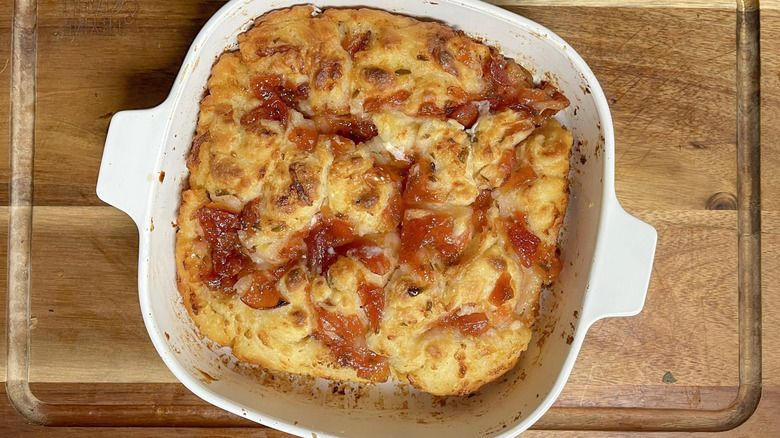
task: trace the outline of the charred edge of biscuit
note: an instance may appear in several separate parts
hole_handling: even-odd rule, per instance
[[[309,205],[313,204],[306,194],[304,189],[302,185],[297,179],[293,179],[293,184],[296,192],[301,201],[308,205]]]
[[[289,170],[294,188],[296,193],[301,201],[307,205],[311,205],[314,203],[312,201],[306,193],[306,191],[303,185],[300,181],[297,174],[300,171],[306,169],[301,169],[301,166],[295,165],[298,163],[294,163],[290,165]]]
[[[289,304],[290,303],[282,298],[280,298],[276,305],[273,306],[266,309],[274,309],[279,308],[285,306]]]
[[[374,207],[379,200],[379,196],[372,191],[361,195],[358,199],[354,200],[356,205],[360,205],[368,209]]]

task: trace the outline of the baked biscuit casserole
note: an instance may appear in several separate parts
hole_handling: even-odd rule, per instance
[[[541,289],[555,279],[561,269],[557,240],[568,201],[568,179],[572,135],[552,117],[570,103],[550,82],[535,83],[529,71],[488,46],[442,24],[366,9],[331,9],[320,12],[303,6],[264,14],[239,38],[238,50],[220,55],[209,79],[188,161],[189,187],[182,193],[176,251],[179,289],[187,309],[202,334],[231,349],[237,358],[269,369],[339,380],[363,382],[403,381],[436,395],[468,395],[512,368],[530,341]]]

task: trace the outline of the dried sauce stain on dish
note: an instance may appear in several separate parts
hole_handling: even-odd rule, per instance
[[[198,379],[202,382],[206,384],[210,384],[218,380],[212,376],[208,373],[198,368],[194,368],[201,374],[202,378]]]
[[[237,358],[265,369],[351,382],[400,381],[435,395],[467,395],[511,370],[531,339],[531,328],[537,318],[540,289],[554,280],[562,268],[557,243],[568,201],[568,178],[573,136],[552,117],[570,103],[550,82],[533,83],[533,76],[515,61],[445,25],[368,9],[329,9],[313,16],[311,6],[267,12],[238,38],[238,51],[221,54],[211,71],[187,165],[191,175],[179,209],[176,255],[179,287],[185,307],[203,335],[230,349]]]

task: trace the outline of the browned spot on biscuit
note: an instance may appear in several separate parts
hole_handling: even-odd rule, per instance
[[[431,56],[442,68],[446,72],[454,76],[459,77],[459,73],[455,65],[455,57],[445,48],[445,43],[454,36],[454,32],[442,29],[432,36],[429,46],[429,52]]]
[[[505,370],[505,368],[503,367],[497,367],[488,371],[488,375],[493,376],[497,376],[502,374]]]
[[[372,190],[372,191],[362,194],[359,198],[355,200],[355,204],[360,206],[366,209],[371,209],[376,205],[379,200],[379,196],[376,192]]]
[[[458,372],[458,376],[461,378],[465,377],[468,370],[466,363],[466,356],[464,351],[465,347],[462,343],[461,345],[461,349],[456,352],[454,356],[459,365]]]
[[[279,196],[274,198],[274,203],[284,212],[289,214],[292,210],[290,200],[290,195],[289,191]]]
[[[293,183],[291,187],[293,187],[299,198],[304,204],[309,205],[313,204],[311,200],[307,195],[301,183],[295,178],[293,173]]]
[[[296,47],[288,44],[283,44],[273,47],[264,47],[257,50],[256,53],[259,57],[266,57],[271,56],[278,53],[284,53],[295,50],[299,50]]]
[[[307,316],[306,312],[302,310],[297,310],[293,312],[292,311],[291,315],[293,319],[293,324],[297,327],[302,327],[305,325]]]
[[[390,27],[387,27],[383,29],[383,32],[379,36],[379,43],[383,48],[390,49],[395,47],[400,46],[403,41],[401,37],[398,32],[394,29]]]
[[[302,269],[298,268],[293,268],[287,275],[285,282],[288,290],[294,290],[298,289],[303,286],[306,280],[306,276]]]
[[[458,375],[461,378],[465,377],[468,369],[465,363],[464,362],[458,361],[459,364]]]
[[[259,340],[266,346],[271,346],[271,345],[268,334],[264,331],[260,330],[256,335]]]
[[[370,42],[372,34],[370,30],[363,33],[357,34],[350,37],[346,38],[342,41],[342,46],[352,57],[358,52],[366,49]]]
[[[187,166],[191,171],[195,169],[200,163],[200,149],[203,143],[208,140],[210,135],[208,131],[203,134],[195,138],[193,141],[189,155],[187,159]]]
[[[446,50],[442,50],[434,55],[436,60],[442,67],[444,71],[454,76],[459,76],[459,73],[456,67],[455,68],[454,58],[450,52]]]
[[[506,270],[507,266],[506,261],[502,258],[497,257],[493,257],[488,260],[488,263],[497,271],[502,272]]]
[[[381,68],[376,67],[364,68],[362,72],[364,78],[378,89],[383,90],[387,89],[395,85],[396,79],[393,74]]]
[[[230,180],[236,178],[240,178],[243,174],[241,166],[231,160],[225,159],[213,159],[210,165],[211,174],[215,179],[224,180]]]
[[[266,128],[260,123],[254,123],[244,128],[248,131],[254,134],[263,137],[267,137],[277,134],[271,131]]]
[[[215,107],[215,113],[221,117],[223,121],[228,122],[233,122],[234,120],[233,118],[234,110],[232,106],[226,104],[222,104]]]
[[[334,82],[343,76],[341,61],[337,60],[325,60],[320,63],[320,67],[315,76],[314,88],[320,90],[326,89],[330,90],[335,86]]]
[[[196,303],[196,295],[193,293],[191,293],[189,298],[190,302],[190,306],[192,310],[194,315],[198,315],[200,310],[197,304]]]

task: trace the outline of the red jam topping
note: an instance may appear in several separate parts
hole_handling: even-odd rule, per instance
[[[246,305],[254,309],[270,309],[287,305],[288,303],[276,288],[277,281],[292,268],[297,264],[297,260],[285,266],[270,270],[252,273],[252,280],[248,289],[240,298]]]
[[[374,112],[382,108],[399,106],[405,102],[410,97],[411,93],[406,90],[400,90],[386,97],[382,98],[373,97],[366,99],[363,105],[363,110],[366,112]]]
[[[353,241],[337,248],[336,251],[339,255],[353,257],[362,263],[373,273],[379,275],[384,275],[389,272],[391,266],[391,262],[383,252],[381,247],[375,242],[367,238],[359,237]]]
[[[281,100],[276,99],[260,105],[249,111],[241,117],[241,125],[251,125],[262,119],[269,120],[275,120],[286,126],[288,118],[288,108]]]
[[[298,149],[304,152],[312,152],[315,148],[318,136],[317,131],[300,127],[293,128],[287,138],[298,147]]]
[[[321,307],[318,311],[319,319],[319,328],[316,336],[328,346],[340,365],[350,367],[356,370],[358,377],[377,382],[385,381],[389,374],[386,358],[373,352],[365,346],[365,338],[363,326],[358,316],[354,315],[347,316],[340,313],[331,313]]]
[[[241,225],[239,214],[219,208],[204,207],[198,210],[195,214],[200,223],[211,250],[211,272],[205,274],[204,280],[210,288],[226,290],[232,288],[240,271],[249,263],[249,259],[241,251],[241,246],[237,233]]]
[[[506,186],[513,189],[517,189],[525,184],[530,181],[537,178],[537,175],[531,166],[523,166],[516,171],[511,173],[508,178],[504,184]]]
[[[405,217],[402,223],[400,259],[402,263],[420,264],[423,260],[421,250],[425,248],[430,248],[443,260],[451,264],[455,262],[465,246],[465,239],[453,237],[454,218],[446,214],[437,213],[415,218]]]
[[[524,215],[517,215],[513,220],[507,223],[507,232],[511,245],[515,252],[520,258],[523,266],[530,267],[535,265],[541,267],[546,273],[546,279],[548,283],[556,279],[562,270],[562,263],[556,247],[551,245],[541,244],[541,240],[527,229],[527,221]]]
[[[435,164],[431,161],[427,159],[422,159],[411,167],[407,175],[406,183],[403,195],[403,201],[409,204],[428,202],[439,202],[443,201],[442,197],[437,193],[431,191],[428,183],[436,181],[435,172]]]
[[[481,232],[487,223],[487,211],[491,205],[491,190],[482,190],[471,205],[473,210],[472,219],[472,223],[476,232]]]
[[[250,88],[256,98],[260,100],[261,106],[280,99],[287,107],[294,108],[297,102],[308,98],[308,85],[303,84],[294,88],[287,83],[281,76],[277,75],[254,76],[250,81]]]
[[[489,302],[495,306],[499,306],[514,297],[514,291],[511,285],[511,277],[509,273],[505,272],[504,271],[498,279],[492,292],[489,297]]]
[[[455,120],[466,128],[471,128],[476,122],[479,116],[479,109],[477,103],[472,101],[457,106],[447,110],[447,117]]]
[[[438,325],[442,327],[451,327],[455,328],[461,332],[461,334],[468,336],[477,336],[486,332],[488,328],[488,323],[489,321],[485,313],[480,312],[457,316],[453,314],[445,316],[439,321]]]
[[[320,132],[324,134],[335,134],[349,139],[356,143],[365,142],[378,135],[377,128],[370,119],[364,119],[358,118],[352,115],[332,115],[326,114],[313,117]]]
[[[331,218],[319,222],[310,232],[308,236],[304,239],[307,247],[307,263],[310,272],[317,274],[323,274],[336,261],[339,256],[333,249],[351,242],[355,239],[351,226],[345,221],[335,218]]]
[[[374,332],[378,332],[380,323],[383,315],[385,298],[384,289],[380,286],[362,281],[359,285],[358,289],[358,293],[363,304],[363,309],[369,321],[369,326]]]
[[[351,55],[349,56],[353,56],[358,52],[364,50],[368,47],[372,34],[370,30],[365,32],[356,34],[342,41],[342,47]]]
[[[524,267],[531,267],[536,261],[536,255],[537,249],[540,243],[540,239],[527,229],[527,223],[525,217],[519,215],[511,221],[507,223],[507,233],[512,247],[521,260]]]

